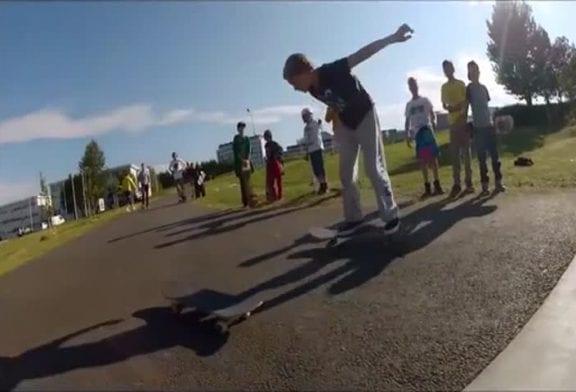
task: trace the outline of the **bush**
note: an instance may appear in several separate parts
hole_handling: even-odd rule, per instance
[[[495,116],[511,115],[513,117],[515,127],[540,126],[563,123],[569,111],[569,104],[565,103],[556,103],[558,104],[544,105],[535,105],[531,106],[523,105],[518,105],[506,106],[495,111]]]

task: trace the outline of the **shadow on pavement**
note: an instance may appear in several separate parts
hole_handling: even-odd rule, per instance
[[[192,241],[211,236],[233,231],[241,228],[247,225],[285,215],[298,211],[318,206],[332,199],[339,197],[339,194],[332,194],[301,206],[292,208],[279,207],[253,211],[241,216],[230,219],[225,219],[208,222],[200,226],[192,227],[167,234],[166,237],[171,237],[183,234],[190,231],[203,230],[199,232],[176,240],[161,243],[153,247],[156,249],[161,249],[180,244],[188,241]],[[255,217],[245,220],[241,220],[233,224],[225,225],[232,220],[237,220],[256,215]]]
[[[205,222],[214,219],[232,216],[243,211],[241,210],[226,210],[224,211],[216,212],[203,215],[178,221],[144,230],[109,240],[108,243],[112,243],[121,241],[152,232],[160,232],[173,229],[174,228],[185,225],[191,225]]]
[[[313,242],[321,242],[311,237],[308,233],[297,239],[291,244],[279,249],[260,255],[251,258],[241,262],[238,266],[241,267],[250,267],[285,253],[302,245],[307,244]],[[369,213],[365,216],[365,220],[368,221],[378,218],[378,211]],[[399,208],[401,209],[406,208],[414,204],[414,201],[408,201],[399,203]],[[336,227],[334,225],[330,227]]]
[[[260,284],[239,294],[239,299],[243,300],[268,290],[299,282],[322,271],[328,264],[345,259],[345,263],[265,302],[255,313],[273,308],[327,284],[331,284],[328,289],[329,294],[337,295],[358,287],[376,277],[393,261],[427,246],[461,220],[468,218],[485,216],[495,211],[497,206],[483,206],[492,196],[485,198],[476,198],[465,201],[453,208],[442,210],[451,201],[445,200],[429,204],[403,217],[401,233],[396,234],[397,238],[390,241],[383,241],[382,234],[367,229],[366,233],[361,233],[335,247],[321,247],[299,251],[289,255],[287,259],[308,259],[310,260],[289,271]],[[430,222],[421,228],[417,226],[424,222]]]
[[[122,320],[112,320],[86,328],[27,351],[15,357],[0,357],[0,390],[13,390],[21,381],[52,376],[77,369],[108,365],[126,360],[130,358],[180,346],[192,349],[199,356],[209,356],[217,352],[227,342],[228,336],[216,333],[208,324],[200,321],[200,315],[190,312],[175,317],[169,308],[153,307],[134,312],[133,317],[145,320],[145,325],[93,342],[71,346],[61,347],[68,340],[99,328],[116,324]]]

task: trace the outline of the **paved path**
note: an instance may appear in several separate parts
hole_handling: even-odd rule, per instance
[[[439,200],[403,209],[405,235],[389,246],[374,235],[360,236],[332,250],[306,240],[304,234],[310,226],[335,222],[339,215],[339,207],[331,205],[290,210],[206,213],[191,205],[163,205],[152,211],[126,216],[0,279],[0,388],[74,390],[91,389],[323,389],[418,390],[463,389],[508,343],[535,312],[576,253],[576,213],[572,207],[575,193],[559,193],[551,195],[503,196],[483,202],[471,198],[447,205]],[[179,322],[170,315],[160,294],[163,280],[188,279],[203,287],[244,296],[259,295],[269,300],[263,310],[224,337],[216,336],[189,314]]]

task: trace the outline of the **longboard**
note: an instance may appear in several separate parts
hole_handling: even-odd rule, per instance
[[[327,227],[311,227],[309,230],[309,235],[315,239],[321,241],[328,241],[327,246],[335,246],[344,241],[358,235],[370,232],[375,233],[380,233],[383,237],[388,238],[394,235],[394,233],[390,234],[385,234],[383,229],[385,229],[383,223],[375,221],[366,221],[351,230],[341,233],[334,229]]]
[[[170,301],[170,305],[174,314],[178,315],[187,307],[206,314],[202,321],[210,319],[216,322],[216,326],[220,333],[227,333],[231,326],[246,319],[251,316],[252,312],[262,305],[263,301],[251,298],[241,301],[238,300],[235,296],[206,289],[196,290],[194,286],[190,284],[184,284],[173,282],[169,282],[163,290],[163,297]]]

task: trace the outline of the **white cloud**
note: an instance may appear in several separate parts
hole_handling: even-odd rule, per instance
[[[38,183],[30,183],[8,182],[0,182],[0,205],[2,205],[25,198],[33,196],[38,194],[39,188]]]
[[[114,131],[137,132],[152,128],[199,122],[223,125],[230,125],[242,120],[251,122],[251,118],[245,110],[234,113],[230,113],[222,111],[198,111],[193,108],[186,108],[170,110],[159,114],[153,111],[151,105],[139,104],[124,107],[108,112],[79,119],[72,118],[61,110],[53,109],[45,109],[30,113],[20,117],[10,118],[0,122],[0,144],[24,142],[37,139],[69,139],[101,135]],[[289,117],[296,115],[304,105],[283,105],[256,109],[252,110],[254,123],[258,125],[265,125],[278,123]]]

